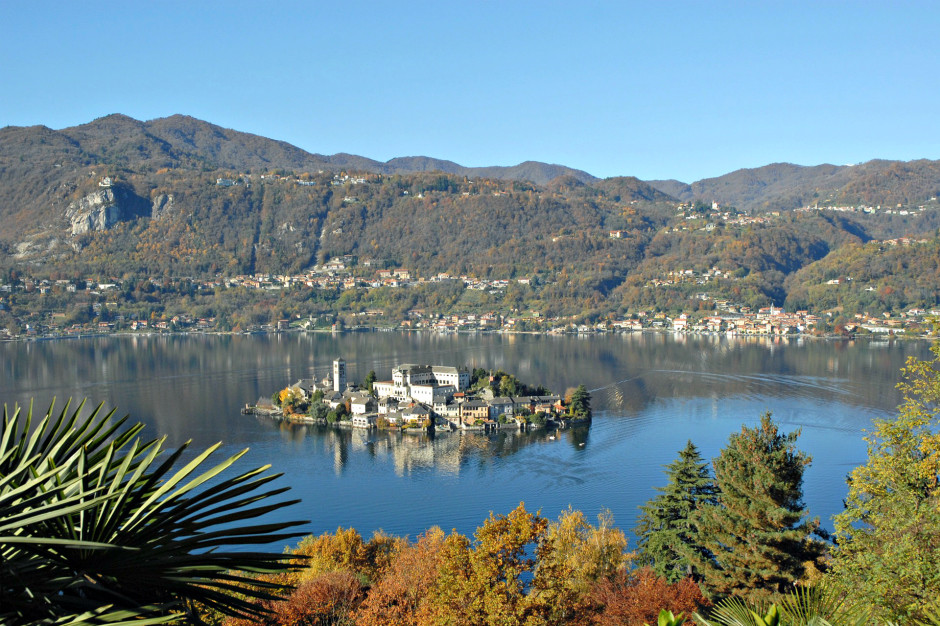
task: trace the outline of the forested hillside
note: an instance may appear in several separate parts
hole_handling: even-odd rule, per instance
[[[884,313],[922,306],[924,302],[937,302],[940,297],[940,239],[935,237],[930,239],[917,239],[891,243],[873,242],[865,244],[853,243],[843,246],[818,262],[809,265],[792,274],[787,280],[787,306],[820,310],[838,310],[852,314],[861,312]]]
[[[123,284],[125,298],[142,312],[143,280],[162,285],[210,285],[235,276],[330,275],[316,293],[287,293],[254,301],[252,319],[303,313],[380,310],[401,317],[409,311],[528,313],[593,319],[642,311],[712,311],[722,302],[755,308],[770,305],[851,312],[938,306],[938,278],[929,263],[940,223],[940,165],[936,162],[872,162],[854,167],[773,165],[687,185],[672,180],[650,184],[629,176],[599,180],[570,168],[528,162],[512,168],[468,168],[423,157],[399,158],[384,164],[351,155],[315,156],[290,145],[179,116],[143,122],[117,114],[59,132],[42,127],[0,129],[0,268],[7,284],[30,279]],[[201,293],[199,310],[246,311],[245,300],[232,300],[226,308]],[[378,280],[379,270],[407,271],[403,281]],[[888,247],[886,241],[906,237],[929,243]],[[854,281],[835,290],[827,282],[844,275]],[[458,286],[420,281],[460,278]],[[148,296],[152,306],[164,308],[168,300]]]
[[[922,203],[940,194],[940,162],[925,160],[906,162],[875,160],[850,166],[821,165],[809,167],[783,163],[777,163],[757,168],[738,170],[722,176],[702,180],[689,184],[674,180],[649,181],[654,187],[681,200],[699,200],[716,201],[743,209],[760,211],[789,210],[805,206],[879,205],[889,207]]]

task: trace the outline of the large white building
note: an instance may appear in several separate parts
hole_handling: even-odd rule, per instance
[[[433,406],[442,402],[446,404],[456,391],[454,385],[411,385],[409,394],[412,399],[418,402]]]
[[[409,397],[428,404],[434,404],[434,400],[446,396],[451,396],[456,392],[465,391],[470,385],[470,371],[465,368],[447,366],[404,364],[394,367],[392,381],[376,382],[372,386],[378,398],[391,397],[402,399]]]

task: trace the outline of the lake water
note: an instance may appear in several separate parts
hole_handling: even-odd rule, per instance
[[[249,446],[242,470],[270,463],[301,502],[282,517],[312,520],[304,531],[316,533],[352,526],[368,537],[376,529],[413,537],[433,525],[470,534],[491,512],[507,513],[521,502],[553,519],[570,505],[592,517],[606,507],[631,539],[638,508],[666,482],[663,470],[690,438],[708,460],[717,455],[731,433],[756,422],[769,409],[785,431],[802,428],[799,446],[815,459],[805,475],[804,494],[811,513],[831,529],[830,516],[841,510],[847,472],[867,459],[862,434],[874,418],[891,416],[901,400],[894,386],[907,356],[930,357],[927,342],[740,339],[645,333],[607,336],[463,335],[359,333],[238,336],[139,336],[0,344],[0,401],[10,406],[35,398],[37,412],[43,412],[52,398],[89,398],[146,423],[149,435],[167,435],[170,447],[192,439],[194,450],[222,441],[225,455]],[[592,426],[560,432],[553,441],[547,432],[531,433],[404,435],[289,425],[240,414],[240,407],[302,378],[326,376],[337,356],[346,359],[349,380],[360,380],[373,369],[383,381],[397,363],[461,364],[511,372],[528,384],[544,384],[558,394],[583,382],[591,390],[595,416]]]

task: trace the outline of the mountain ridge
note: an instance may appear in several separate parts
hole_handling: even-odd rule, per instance
[[[123,139],[125,143],[136,143],[140,148],[149,149],[149,156],[158,166],[181,165],[188,158],[201,161],[220,169],[250,170],[267,168],[308,171],[350,169],[390,175],[431,171],[439,171],[458,175],[528,181],[537,184],[543,184],[560,175],[572,175],[585,182],[598,179],[589,173],[562,165],[530,161],[508,166],[467,167],[447,160],[424,156],[397,157],[384,162],[348,153],[329,155],[308,152],[288,142],[222,127],[190,116],[177,114],[144,122],[117,112],[79,125],[56,130],[41,126],[47,130],[89,147],[89,154],[104,158],[121,144],[104,145],[102,135]],[[0,141],[9,135],[39,127],[8,126],[0,129]]]
[[[219,126],[188,115],[176,114],[143,122],[117,112],[76,126],[55,130],[43,125],[3,127],[0,131],[0,155],[12,144],[28,144],[31,151],[39,144],[54,146],[88,163],[125,164],[131,167],[189,167],[233,170],[237,172],[281,170],[310,172],[348,170],[390,175],[437,171],[458,176],[526,181],[542,186],[561,176],[572,176],[580,182],[594,184],[603,180],[583,171],[561,165],[529,160],[515,165],[468,167],[449,160],[420,155],[396,157],[384,162],[344,152],[328,155],[309,152],[290,143]],[[922,202],[940,193],[940,162],[926,159],[903,161],[876,159],[856,165],[802,165],[780,162],[753,168],[742,168],[722,175],[688,183],[673,179],[643,181],[662,193],[683,202],[715,202],[748,211],[790,210],[801,206],[867,203],[889,205]]]
[[[786,210],[816,204],[828,205],[881,204],[912,203],[927,200],[940,192],[940,161],[921,159],[910,161],[897,161],[874,159],[860,164],[839,166],[828,164],[805,166],[788,163],[774,163],[756,168],[742,168],[721,176],[703,179],[690,184],[675,180],[656,180],[646,181],[655,188],[683,201],[703,200],[729,204],[745,210]],[[902,189],[896,185],[890,188],[883,183],[890,179],[896,180],[900,177],[906,177],[909,184]]]
[[[313,298],[315,304],[295,302],[277,312],[278,318],[311,306],[358,312],[382,309],[400,317],[411,307],[437,309],[442,306],[485,308],[504,288],[507,311],[535,305],[540,314],[679,309],[718,299],[757,307],[785,303],[797,272],[846,246],[912,236],[931,239],[940,229],[940,209],[932,198],[940,188],[940,161],[876,161],[855,166],[770,164],[688,184],[675,180],[646,182],[630,175],[599,179],[570,168],[530,161],[507,167],[465,168],[454,162],[419,156],[399,157],[383,163],[352,154],[318,155],[284,142],[224,128],[182,114],[144,122],[118,114],[57,131],[44,126],[0,128],[0,271],[11,277],[23,271],[57,281],[64,277],[122,283],[138,306],[145,307],[152,286],[170,281],[258,275],[321,275],[333,261],[359,263],[351,280],[381,286],[374,292],[334,286],[288,297]],[[940,305],[934,285],[903,277],[903,299],[882,299],[877,290],[892,284],[864,285],[858,306]],[[382,268],[402,268],[420,277],[443,278],[419,298],[411,291],[389,291],[375,273]],[[862,203],[903,211],[788,211],[803,206],[856,206]],[[463,289],[455,275],[503,282],[484,293]],[[826,287],[797,293],[804,303],[820,301]],[[921,254],[916,272],[930,277],[929,254]],[[832,268],[805,275],[829,281]],[[505,282],[521,276],[527,281],[508,288]],[[250,317],[267,318],[275,313],[257,310]],[[896,257],[886,255],[881,265],[889,267]],[[896,253],[906,258],[916,252],[907,248]]]

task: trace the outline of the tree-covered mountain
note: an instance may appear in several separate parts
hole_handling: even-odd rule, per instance
[[[664,192],[685,201],[696,200],[713,201],[747,210],[785,210],[814,205],[829,206],[860,205],[883,206],[910,205],[924,202],[940,194],[940,162],[925,160],[906,162],[875,160],[850,166],[821,165],[809,167],[783,163],[776,163],[757,168],[739,170],[718,177],[705,179],[689,184],[673,180],[649,181],[651,185]]]
[[[378,268],[402,268],[427,279],[442,274],[511,281],[509,290],[473,296],[473,306],[596,316],[606,312],[628,313],[639,308],[672,311],[707,308],[720,299],[754,307],[823,301],[802,283],[816,280],[811,268],[838,262],[845,246],[908,236],[934,239],[940,226],[940,205],[934,200],[940,168],[937,162],[874,162],[854,167],[773,165],[684,186],[676,180],[651,184],[629,176],[599,180],[572,169],[529,162],[510,168],[470,168],[423,157],[398,158],[383,164],[353,155],[315,155],[285,143],[221,128],[183,115],[143,122],[115,114],[77,127],[55,131],[42,126],[0,129],[0,270],[40,277],[88,277],[138,286],[141,279],[175,280],[254,274],[297,274],[346,256],[359,260],[354,272],[361,280],[375,278]],[[733,210],[805,207],[814,193],[820,206],[862,203],[893,208],[871,212],[781,211],[779,215]],[[443,287],[427,298],[394,295],[398,310],[467,300]],[[903,303],[934,306],[938,295],[921,285]],[[361,295],[346,295],[341,306],[370,307]],[[924,264],[896,262],[896,273],[912,272]]]
[[[405,157],[383,162],[344,153],[332,155],[311,154],[285,142],[223,128],[185,115],[176,115],[144,122],[119,114],[113,114],[79,126],[53,131],[44,127],[21,128],[11,127],[0,129],[0,142],[6,151],[29,157],[33,154],[38,136],[45,135],[47,141],[70,144],[84,156],[86,161],[138,168],[187,167],[207,167],[213,169],[229,169],[245,172],[279,169],[309,172],[349,170],[386,174],[399,174],[429,171],[439,171],[464,176],[530,181],[541,184],[561,175],[570,174],[584,181],[595,180],[590,174],[562,166],[529,161],[510,167],[465,167],[449,161],[424,157]]]
[[[866,312],[873,314],[907,310],[927,303],[940,301],[940,238],[904,239],[886,242],[852,243],[841,247],[818,261],[807,265],[787,278],[787,306],[797,308],[809,308],[820,311],[835,311],[850,314]]]

